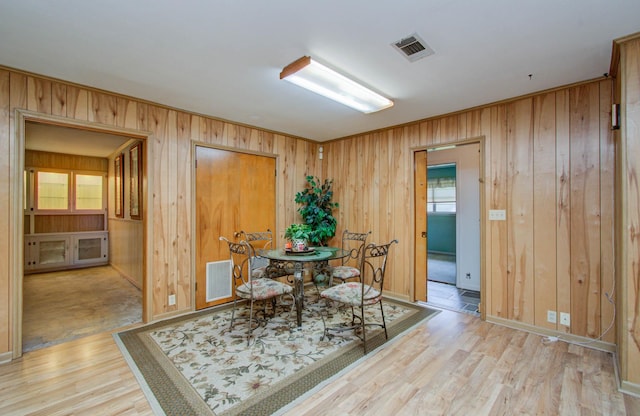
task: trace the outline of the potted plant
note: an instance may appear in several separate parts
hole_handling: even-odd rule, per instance
[[[292,249],[296,251],[302,251],[306,249],[310,240],[311,228],[308,224],[291,224],[285,231],[284,237],[292,243]]]
[[[301,205],[297,210],[305,222],[310,228],[309,242],[313,245],[318,245],[325,246],[327,241],[335,235],[337,222],[336,218],[332,214],[333,210],[339,206],[338,203],[332,201],[333,194],[332,187],[333,181],[326,179],[322,182],[313,176],[306,176],[307,185],[303,191],[297,193],[295,197],[295,202]]]

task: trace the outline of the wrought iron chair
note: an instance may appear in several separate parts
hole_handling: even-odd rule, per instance
[[[273,248],[273,232],[268,228],[266,231],[254,232],[249,232],[241,231],[234,234],[237,239],[248,242],[252,250],[252,276],[254,279],[266,277],[275,278],[289,276],[293,271],[288,269],[285,263],[277,262],[262,257],[257,254],[259,250],[267,250]],[[267,268],[270,264],[272,267]]]
[[[359,268],[367,239],[371,232],[363,233],[355,233],[345,229],[342,236],[342,248],[350,252],[349,256],[343,258],[340,265],[334,267],[332,271],[332,282],[335,278],[342,283],[348,280],[353,279],[360,280],[360,276],[361,272]]]
[[[387,258],[391,245],[399,242],[393,239],[390,243],[377,245],[373,242],[365,247],[360,265],[361,275],[361,281],[351,281],[330,287],[320,293],[323,298],[351,306],[352,318],[350,325],[346,323],[335,327],[327,327],[323,316],[324,332],[322,339],[333,336],[328,331],[340,331],[352,330],[363,342],[365,355],[368,353],[366,330],[366,326],[378,326],[384,329],[385,339],[388,339],[382,301],[382,294],[387,263]],[[365,308],[378,304],[380,308],[381,320],[376,322],[370,322],[365,319]]]
[[[266,266],[267,267],[270,261],[256,254],[259,249],[269,249],[272,247],[273,239],[273,233],[269,228],[266,231],[256,232],[249,232],[241,231],[234,234],[235,237],[246,242],[251,246],[252,252],[252,265],[251,274],[254,279],[265,277]]]
[[[235,315],[239,298],[249,301],[249,314],[247,334],[247,345],[249,345],[254,327],[254,303],[258,301],[275,300],[278,296],[288,295],[292,296],[293,288],[289,285],[275,280],[269,279],[253,278],[249,270],[252,270],[252,248],[246,241],[234,242],[230,241],[224,237],[220,237],[220,241],[225,241],[228,245],[231,263],[231,275],[235,292],[230,328],[233,328],[235,320],[245,318],[237,318]],[[259,320],[255,318],[255,322],[259,324]]]

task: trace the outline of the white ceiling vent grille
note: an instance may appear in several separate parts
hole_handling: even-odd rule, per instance
[[[416,33],[391,44],[400,53],[411,62],[415,61],[435,53],[434,50],[429,47],[424,40],[419,37]]]

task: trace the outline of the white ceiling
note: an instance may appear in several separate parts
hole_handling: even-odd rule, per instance
[[[640,0],[326,0],[320,1],[290,0],[64,0],[0,0],[0,65],[120,93],[195,112],[305,138],[322,141],[408,122],[575,82],[597,78],[608,72],[613,39],[640,31]],[[278,79],[282,67],[306,54],[362,82],[395,101],[395,106],[377,113],[365,115]],[[390,44],[416,32],[435,50],[435,55],[411,63],[392,48]]]
[[[66,127],[44,124],[33,122],[25,122],[25,148],[31,150],[99,157],[105,158],[111,155],[116,150],[133,138]]]

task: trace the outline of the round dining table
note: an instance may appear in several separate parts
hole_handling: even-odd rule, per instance
[[[265,271],[266,278],[272,278],[281,277],[285,275],[293,275],[294,295],[296,309],[297,323],[299,328],[302,324],[302,312],[304,305],[304,282],[303,271],[307,268],[312,270],[315,275],[322,275],[326,276],[326,283],[331,286],[331,268],[329,261],[343,258],[349,255],[350,251],[335,247],[311,247],[304,251],[295,251],[287,249],[264,249],[257,252],[258,256],[265,258],[270,260]]]

